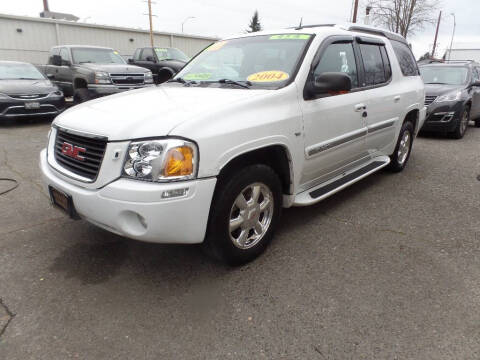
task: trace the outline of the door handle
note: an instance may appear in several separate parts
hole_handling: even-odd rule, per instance
[[[366,110],[367,108],[368,107],[364,104],[358,104],[356,105],[355,106],[355,110],[356,112],[360,112]]]
[[[398,103],[400,101],[401,97],[401,96],[398,95],[394,97],[394,102]]]

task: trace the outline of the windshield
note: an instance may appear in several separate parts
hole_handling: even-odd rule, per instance
[[[111,49],[87,48],[72,48],[73,63],[77,64],[86,63],[112,64],[126,64],[125,60],[122,58],[118,52]]]
[[[0,80],[26,79],[31,80],[44,80],[45,78],[41,72],[34,66],[30,64],[18,63],[0,63]]]
[[[155,48],[155,52],[159,61],[169,59],[177,60],[185,62],[188,62],[190,58],[182,52],[179,50],[175,48]]]
[[[420,72],[422,77],[425,84],[436,84],[457,85],[461,85],[466,83],[468,75],[468,69],[464,67],[430,66],[424,66],[420,68]]]
[[[276,89],[283,87],[296,75],[297,66],[311,37],[307,34],[281,34],[277,35],[269,35],[253,36],[217,42],[208,47],[183,68],[174,79],[200,82],[204,84],[214,83],[226,79],[250,84],[254,87]]]

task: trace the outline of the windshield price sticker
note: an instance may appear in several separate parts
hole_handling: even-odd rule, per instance
[[[249,76],[248,76],[247,80],[253,82],[277,82],[286,80],[289,78],[289,74],[286,73],[282,71],[278,71],[275,70],[271,71],[265,71],[256,73]]]
[[[270,36],[269,40],[286,40],[284,39],[291,40],[307,40],[309,39],[311,35],[305,34],[284,34],[282,35],[276,35]]]
[[[212,75],[211,73],[190,73],[192,74],[188,74],[182,78],[184,78],[186,80],[195,80],[202,81],[210,79]]]
[[[208,48],[207,47],[207,51],[216,51],[220,49],[229,42],[227,41],[220,41],[213,44]]]

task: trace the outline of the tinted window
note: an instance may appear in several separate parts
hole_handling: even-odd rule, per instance
[[[391,66],[388,55],[384,46],[381,46],[380,48],[384,65],[385,75],[387,81],[391,79],[392,73]]]
[[[140,58],[141,49],[136,49],[135,54],[134,52],[133,59],[135,60],[139,60]]]
[[[353,88],[358,87],[358,75],[354,52],[352,43],[338,43],[329,45],[325,51],[319,63],[314,71],[314,75],[317,76],[326,72],[342,72],[348,75],[351,79]]]
[[[371,86],[381,84],[386,82],[386,78],[384,68],[383,61],[380,49],[380,46],[376,45],[364,44],[360,44],[360,48],[363,60],[365,73],[365,86]]]
[[[140,60],[145,61],[150,61],[154,58],[153,50],[150,48],[145,48],[142,53],[141,58]],[[147,59],[147,58],[151,58],[148,60]]]
[[[480,79],[480,73],[479,68],[475,67],[477,68],[473,68],[473,79],[471,80],[475,81],[479,81]]]
[[[59,55],[60,49],[61,48],[55,47],[50,50],[49,60],[49,64],[52,64],[52,59],[54,55]]]
[[[402,72],[404,76],[415,76],[419,75],[418,68],[414,57],[410,49],[406,44],[396,41],[391,41],[395,53],[400,65]]]

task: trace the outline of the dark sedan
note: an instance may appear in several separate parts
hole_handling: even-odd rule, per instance
[[[65,106],[65,101],[63,93],[54,85],[34,66],[28,63],[9,61],[0,61],[0,124],[16,118],[39,116],[47,116],[54,117],[64,110]]]

